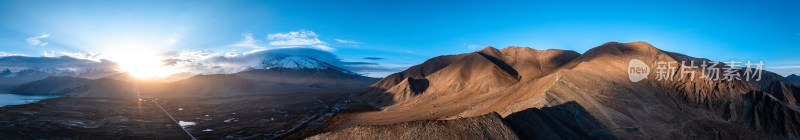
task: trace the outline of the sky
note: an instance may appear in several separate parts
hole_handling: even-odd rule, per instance
[[[82,1],[0,0],[0,56],[57,57],[65,56],[98,61],[105,59],[116,62],[125,70],[169,74],[189,71],[196,72],[222,68],[225,72],[236,71],[239,64],[223,60],[251,58],[266,51],[285,48],[304,48],[317,50],[355,72],[374,77],[382,77],[420,63],[434,56],[472,52],[488,46],[499,48],[510,46],[520,46],[538,49],[564,49],[582,52],[610,41],[624,42],[645,41],[663,50],[719,61],[765,61],[766,69],[785,76],[792,73],[800,74],[800,8],[800,1],[793,0],[757,1],[556,1],[364,1],[237,1],[225,0],[203,1],[150,1],[146,0],[126,1]],[[182,62],[166,66],[164,62]]]

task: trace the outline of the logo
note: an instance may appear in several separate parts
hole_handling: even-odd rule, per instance
[[[637,59],[633,59],[629,61],[628,68],[628,73],[629,79],[633,82],[637,82],[647,78],[648,74],[650,73],[650,69],[649,66],[642,61]]]

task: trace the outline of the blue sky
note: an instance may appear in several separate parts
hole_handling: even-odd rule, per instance
[[[586,1],[506,1],[502,2],[464,1],[194,1],[4,1],[0,5],[0,55],[52,56],[65,55],[93,59],[128,60],[135,56],[115,58],[122,55],[159,53],[174,51],[185,52],[185,57],[235,56],[261,50],[285,47],[304,47],[320,49],[334,54],[345,62],[369,62],[380,68],[359,71],[372,76],[381,77],[440,55],[471,52],[487,46],[502,48],[506,46],[523,46],[538,49],[564,49],[582,52],[610,41],[625,42],[646,41],[661,49],[714,60],[764,60],[767,69],[783,75],[800,72],[800,7],[800,1],[780,0],[767,2],[747,1],[667,1],[630,1],[608,2]],[[150,61],[159,61],[154,54]],[[368,57],[381,59],[363,59]]]

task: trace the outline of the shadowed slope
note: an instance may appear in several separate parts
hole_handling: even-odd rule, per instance
[[[437,120],[415,121],[386,125],[359,126],[347,128],[342,130],[329,133],[324,133],[307,139],[318,139],[501,139],[505,140],[510,139],[518,139],[512,130],[501,120],[500,116],[496,114],[488,114],[474,117],[451,120]]]
[[[610,130],[590,115],[587,115],[585,109],[575,102],[567,102],[567,103],[551,107],[545,107],[540,109],[536,108],[527,109],[522,111],[511,114],[504,119],[511,127],[521,139],[618,139]]]

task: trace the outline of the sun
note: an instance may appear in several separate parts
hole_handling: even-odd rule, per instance
[[[118,63],[121,71],[129,73],[131,76],[142,79],[148,78],[152,78],[156,77],[163,78],[173,74],[173,73],[165,68],[162,63],[162,58],[159,53],[154,51],[138,50],[132,49],[134,50],[129,50],[121,51],[114,53],[112,60]]]

